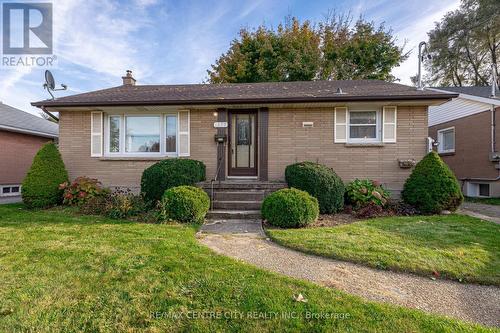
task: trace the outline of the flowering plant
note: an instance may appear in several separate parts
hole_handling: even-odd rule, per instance
[[[67,205],[79,205],[85,202],[89,199],[94,197],[106,195],[110,193],[109,189],[102,187],[102,183],[95,179],[87,177],[78,177],[72,182],[65,182],[59,185],[59,189],[64,190],[63,195],[63,203]]]

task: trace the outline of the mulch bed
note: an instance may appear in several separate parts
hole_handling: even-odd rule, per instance
[[[308,228],[323,227],[331,227],[341,225],[353,223],[362,219],[356,217],[351,214],[343,213],[339,213],[337,214],[333,214],[329,215],[329,214],[320,215],[317,221],[308,226]]]

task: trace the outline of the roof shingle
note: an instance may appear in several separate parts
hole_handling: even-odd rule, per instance
[[[66,106],[130,105],[169,105],[265,103],[346,101],[368,100],[441,99],[456,97],[456,94],[449,94],[432,91],[421,91],[409,86],[377,80],[346,80],[344,81],[305,81],[231,84],[200,84],[178,85],[149,85],[121,86],[80,94],[32,103],[32,105],[40,107],[45,106],[59,107]],[[342,94],[336,92],[340,87]]]
[[[10,131],[18,132],[37,132],[40,136],[57,137],[58,135],[58,125],[52,122],[15,108],[0,102],[0,128],[8,129]],[[36,133],[31,134],[37,135]]]

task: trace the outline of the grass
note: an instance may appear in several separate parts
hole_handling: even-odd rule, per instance
[[[435,271],[442,277],[463,281],[496,285],[500,285],[500,225],[461,215],[450,215],[446,216],[427,216],[378,218],[335,227],[299,229],[270,229],[266,231],[272,239],[280,244],[308,253],[360,263],[382,269],[389,269],[427,275],[433,275]]]
[[[469,197],[465,197],[465,201],[476,203],[486,204],[493,205],[500,205],[500,198],[483,198]]]
[[[89,216],[78,216],[67,210],[28,211],[19,205],[0,206],[0,332],[7,332],[138,332],[185,332],[228,331],[235,332],[296,331],[322,332],[341,331],[458,332],[491,331],[482,327],[399,307],[368,302],[345,293],[270,273],[213,253],[195,240],[196,229],[191,226],[142,224]],[[306,318],[307,312],[326,316],[330,314],[344,319]],[[305,303],[294,301],[293,296],[300,293],[309,300]]]

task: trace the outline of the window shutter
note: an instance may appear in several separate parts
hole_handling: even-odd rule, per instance
[[[179,112],[179,156],[190,156],[190,110],[183,110]]]
[[[348,131],[347,124],[348,111],[347,107],[337,107],[335,108],[334,117],[334,142],[337,143],[346,143],[347,141],[347,135]]]
[[[91,157],[98,157],[102,156],[103,144],[103,112],[91,112]]]
[[[384,106],[383,109],[383,142],[392,143],[396,143],[397,121],[397,106]]]

